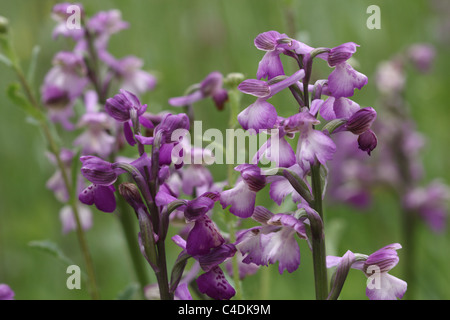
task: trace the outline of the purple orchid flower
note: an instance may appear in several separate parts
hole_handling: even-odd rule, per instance
[[[157,82],[156,77],[147,72],[142,70],[143,64],[143,60],[133,56],[127,56],[123,58],[118,60],[117,60],[112,57],[107,63],[114,70],[115,74],[121,82],[120,87],[124,90],[134,93],[138,95],[142,94],[155,88]]]
[[[42,100],[43,104],[49,108],[49,116],[52,121],[61,123],[66,130],[73,130],[74,126],[69,119],[74,115],[73,104],[78,97],[80,97],[84,89],[88,83],[87,73],[87,69],[82,57],[74,53],[62,51],[56,54],[52,62],[53,66],[46,75],[41,90]]]
[[[232,244],[223,244],[202,255],[193,255],[194,259],[198,260],[202,269],[206,272],[199,276],[196,281],[200,292],[205,294],[214,299],[219,300],[227,300],[232,298],[236,293],[233,287],[228,282],[222,270],[219,265],[227,259],[232,257],[236,252],[236,247]],[[187,242],[179,236],[177,235],[171,239],[185,252],[187,252]]]
[[[426,221],[430,228],[436,232],[441,232],[445,229],[447,216],[447,207],[450,200],[450,191],[449,187],[438,180],[434,180],[427,187],[417,187],[409,191],[403,198],[403,204],[406,209],[415,211]]]
[[[228,99],[228,95],[227,91],[223,87],[223,75],[217,71],[213,71],[205,77],[205,78],[200,84],[196,86],[196,90],[189,94],[185,96],[170,98],[169,100],[169,104],[175,107],[182,107],[191,105],[196,102],[211,97],[219,110],[223,110],[224,104]]]
[[[114,194],[115,190],[114,186],[110,185],[106,186],[93,184],[83,190],[79,195],[79,201],[87,205],[95,205],[97,209],[101,211],[110,213],[115,211],[116,207],[116,202]]]
[[[262,227],[254,227],[240,234],[236,242],[236,246],[244,256],[243,263],[254,263],[258,265],[264,265],[273,264],[279,262],[278,270],[281,275],[285,269],[291,273],[299,268],[300,262],[300,252],[295,234],[303,239],[306,239],[306,233],[304,224],[292,215],[282,213],[278,214],[274,214],[262,206],[259,206],[255,208],[252,218],[262,224]]]
[[[337,98],[346,97],[352,97],[356,88],[360,89],[367,84],[368,80],[367,76],[361,73],[354,70],[352,66],[346,62],[344,62],[337,65],[336,66],[334,71],[332,71],[328,78],[328,89],[333,97]]]
[[[321,122],[312,115],[309,110],[305,110],[286,119],[284,123],[284,130],[287,132],[300,132],[296,153],[297,162],[303,170],[309,170],[317,161],[322,164],[325,165],[328,160],[331,160],[336,150],[336,146],[329,136],[327,136],[324,132],[314,129],[313,126],[318,124]]]
[[[220,202],[223,209],[230,206],[229,210],[233,214],[241,218],[248,218],[253,214],[256,198],[256,193],[266,185],[266,177],[261,173],[261,169],[256,165],[247,164],[243,164],[234,168],[241,173],[241,180],[231,189],[224,191],[220,194]]]
[[[55,5],[52,9],[51,17],[59,24],[54,28],[52,36],[55,39],[61,36],[68,38],[71,38],[76,41],[80,40],[84,35],[84,30],[80,25],[80,28],[74,28],[70,29],[67,27],[67,23],[68,19],[73,12],[71,11],[69,7],[75,5],[80,9],[80,15],[84,18],[84,10],[83,6],[79,3],[70,3],[67,2],[63,3],[59,3]]]
[[[401,249],[401,245],[397,243],[393,243],[378,250],[369,256],[363,256],[359,259],[355,259],[351,267],[363,271],[366,276],[371,280],[367,282],[366,294],[370,300],[392,300],[401,299],[406,291],[407,287],[407,283],[404,281],[393,276],[388,273],[391,269],[397,265],[399,260],[397,250]],[[342,259],[341,257],[329,256],[327,258],[327,267],[330,268],[339,265]]]
[[[99,111],[98,99],[97,94],[93,91],[88,91],[85,95],[86,112],[80,119],[77,125],[79,127],[87,127],[87,129],[74,140],[74,145],[82,147],[82,154],[87,155],[97,155],[102,158],[107,158],[115,148],[116,139],[107,132],[114,128],[114,122],[106,113]]]
[[[281,81],[272,84],[261,80],[249,79],[242,82],[237,88],[244,93],[258,97],[256,101],[241,112],[238,116],[238,120],[244,130],[252,129],[257,130],[273,128],[277,120],[277,112],[274,106],[266,101],[277,93],[290,86],[295,84],[304,77],[305,73],[303,69],[301,69],[285,79]]]
[[[15,293],[14,292],[10,287],[9,285],[5,284],[1,283],[3,284],[0,284],[0,300],[14,300]]]

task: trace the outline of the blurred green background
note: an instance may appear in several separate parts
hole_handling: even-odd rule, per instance
[[[314,47],[333,47],[352,40],[360,45],[355,57],[359,64],[358,70],[368,76],[370,83],[353,97],[360,105],[376,107],[377,95],[374,83],[374,75],[377,64],[416,42],[429,42],[437,48],[437,54],[432,72],[425,75],[409,74],[406,95],[419,129],[427,138],[427,145],[422,155],[426,170],[426,181],[439,176],[445,182],[450,183],[450,137],[448,131],[450,120],[449,59],[450,41],[437,30],[450,19],[448,12],[434,9],[439,1],[319,0],[310,1],[240,0],[152,0],[114,1],[81,1],[89,16],[101,10],[120,9],[124,20],[130,22],[130,28],[112,37],[109,48],[111,53],[117,57],[133,54],[145,60],[145,68],[155,72],[159,80],[157,88],[143,99],[152,113],[165,109],[179,111],[167,105],[167,98],[181,95],[189,85],[199,82],[211,71],[217,70],[223,73],[240,72],[253,79],[262,53],[253,46],[254,37],[263,31],[274,30],[296,37]],[[0,283],[8,283],[15,291],[17,299],[89,299],[86,289],[70,291],[66,287],[66,266],[51,256],[29,247],[29,241],[48,239],[59,244],[65,254],[81,266],[83,262],[74,233],[62,235],[58,215],[61,205],[44,185],[55,170],[44,155],[45,142],[39,129],[26,121],[24,113],[1,94],[0,99]],[[328,253],[342,255],[347,250],[369,254],[388,244],[401,241],[399,205],[391,195],[381,189],[372,208],[362,213],[344,205],[326,206],[326,226],[329,237]],[[55,23],[50,17],[51,8],[57,1],[1,0],[0,15],[8,17],[16,49],[26,70],[32,48],[38,44],[41,48],[36,78],[38,85],[51,66],[51,59],[58,50],[71,48],[71,44],[64,39],[52,40],[51,34]],[[99,281],[102,299],[114,299],[120,291],[135,280],[120,226],[115,216],[94,211],[94,225],[87,235]],[[417,236],[417,277],[413,284],[416,299],[450,299],[450,233],[436,234],[421,224]],[[244,297],[250,299],[315,299],[311,255],[304,240],[301,244],[302,262],[298,271],[280,276],[276,266],[262,269],[255,275],[244,280]],[[198,103],[195,107],[197,119],[204,120],[204,127],[222,127],[227,121],[228,112],[218,113],[209,100]],[[362,273],[352,270],[342,292],[341,299],[365,299],[365,279]],[[381,10],[381,30],[369,30],[366,26],[367,6],[377,4]],[[0,91],[5,92],[7,85],[16,79],[11,71],[1,64]],[[292,100],[281,100],[277,107],[282,115]],[[225,179],[223,168],[212,168],[217,180]],[[402,278],[402,261],[391,273]],[[168,256],[172,262],[179,251],[173,248]],[[243,103],[248,105],[253,99],[244,96]]]

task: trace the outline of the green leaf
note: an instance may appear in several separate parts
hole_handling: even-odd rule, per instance
[[[57,244],[49,240],[42,240],[40,241],[36,240],[35,241],[31,241],[28,245],[33,248],[35,248],[51,255],[63,263],[69,265],[74,265],[73,261],[64,254]]]
[[[8,87],[6,92],[9,99],[15,104],[23,109],[26,113],[28,115],[39,121],[44,121],[45,117],[43,113],[38,109],[31,104],[27,99],[20,91],[20,85],[17,83],[11,83]]]
[[[6,66],[10,67],[12,66],[12,62],[9,58],[4,55],[0,53],[0,62],[4,63]]]
[[[116,300],[131,300],[140,289],[140,285],[136,283],[131,283],[120,292],[118,294],[116,298]]]

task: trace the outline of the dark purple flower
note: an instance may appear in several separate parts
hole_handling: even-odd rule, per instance
[[[228,282],[223,272],[220,267],[216,266],[209,271],[199,276],[196,281],[200,292],[205,294],[214,299],[219,300],[227,300],[232,298],[236,293],[234,289]]]
[[[84,177],[88,180],[94,184],[106,186],[112,185],[116,181],[119,174],[123,172],[123,170],[115,168],[114,169],[112,164],[100,158],[93,156],[83,156],[79,159],[82,163],[81,172]]]
[[[116,95],[112,98],[107,99],[105,107],[106,112],[117,121],[122,122],[126,122],[131,120],[132,113],[135,113],[138,118],[146,111],[147,105],[141,105],[141,104],[137,96],[130,92],[125,90],[121,89],[119,94]]]
[[[211,249],[218,247],[226,242],[220,233],[216,225],[206,214],[195,220],[194,225],[190,232],[186,241],[186,249],[188,253],[193,256],[197,256],[202,255],[209,253]]]
[[[176,135],[178,139],[178,137],[183,136],[188,133],[190,125],[189,119],[187,115],[183,113],[174,115],[172,114],[166,114],[158,125],[154,128],[154,137],[159,135],[161,138],[161,143],[179,142],[181,141],[174,141],[172,136],[176,130],[182,130],[182,135]]]
[[[187,221],[194,221],[203,216],[213,208],[216,201],[218,201],[220,196],[218,192],[207,192],[192,200],[188,201],[184,210],[185,218],[186,216]]]
[[[232,244],[226,244],[222,243],[214,247],[214,249],[205,251],[203,254],[193,255],[194,259],[198,260],[202,269],[206,272],[198,277],[196,280],[200,291],[205,294],[214,299],[220,300],[229,299],[235,295],[235,292],[232,286],[227,281],[223,272],[219,266],[220,263],[231,257],[236,253],[236,247]],[[175,235],[172,239],[176,244],[182,248],[183,252],[190,253],[187,249],[188,243],[178,235]]]
[[[372,151],[376,148],[377,144],[377,138],[375,134],[372,130],[368,129],[363,133],[358,136],[358,143],[359,149],[366,152],[370,155]]]
[[[82,191],[79,195],[79,201],[87,205],[94,205],[101,211],[110,213],[115,211],[116,207],[116,202],[114,194],[115,188],[111,185],[106,186],[100,185],[92,184]]]
[[[348,120],[344,127],[344,129],[349,131],[356,135],[360,135],[369,130],[372,124],[375,120],[377,116],[376,112],[372,107],[367,107],[359,110],[352,115]]]

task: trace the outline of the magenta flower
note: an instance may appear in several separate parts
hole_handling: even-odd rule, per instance
[[[329,75],[328,80],[328,89],[333,97],[338,98],[345,97],[349,97],[353,96],[355,88],[360,89],[367,84],[368,80],[367,76],[354,70],[351,65],[346,62],[344,62],[337,65],[336,66],[334,71]]]
[[[353,42],[348,42],[331,49],[328,53],[328,63],[330,67],[334,67],[340,64],[345,62],[356,52],[356,48],[360,46],[358,45]]]
[[[0,300],[14,300],[15,293],[14,292],[10,287],[9,285],[5,284],[0,284]]]
[[[275,163],[279,167],[290,167],[296,163],[296,157],[294,151],[289,143],[286,138],[292,139],[294,135],[290,133],[286,133],[282,124],[286,120],[279,116],[273,130],[269,130],[268,132],[271,136],[260,148],[253,157],[252,162],[253,164],[257,164],[261,159],[265,158],[270,161]]]
[[[102,185],[92,184],[85,188],[79,195],[79,201],[87,205],[95,205],[97,209],[101,211],[110,213],[115,211],[116,207],[116,202],[114,194],[115,190],[113,185],[104,186]]]
[[[248,218],[253,214],[256,198],[256,193],[266,185],[266,177],[261,174],[261,170],[257,165],[245,164],[235,167],[235,170],[241,172],[241,180],[231,189],[224,191],[220,194],[220,202],[223,209],[230,206],[229,210],[233,214],[241,218]]]
[[[120,84],[121,89],[131,92],[138,95],[142,94],[155,88],[157,81],[155,77],[146,71],[142,70],[143,64],[142,60],[134,56],[127,56],[123,58],[118,60],[113,59],[109,64],[115,72],[115,74],[119,79],[121,83]]]
[[[291,200],[295,203],[303,202],[305,201],[295,189],[292,185],[285,177],[276,175],[277,176],[268,176],[267,181],[270,185],[270,190],[269,195],[272,200],[279,205],[283,203],[288,196],[291,196]],[[286,168],[295,173],[298,177],[302,178],[309,187],[306,179],[305,179],[307,172],[302,169],[299,164],[295,164],[290,167]]]
[[[233,287],[228,283],[222,270],[219,265],[227,259],[233,257],[237,250],[233,244],[222,244],[209,251],[204,254],[196,255],[192,255],[194,259],[198,260],[202,269],[206,272],[199,276],[196,281],[200,292],[205,294],[214,299],[219,300],[227,300],[232,298],[236,293]],[[187,250],[187,242],[176,234],[172,239],[177,245],[183,249],[183,251],[180,255]]]
[[[98,99],[97,94],[93,91],[89,91],[85,93],[86,113],[81,117],[77,125],[79,127],[86,127],[86,130],[77,137],[74,141],[74,145],[82,147],[82,155],[97,155],[102,158],[107,158],[115,148],[116,139],[107,132],[114,128],[114,121],[104,112],[99,111]]]
[[[397,265],[399,260],[396,250],[401,249],[401,244],[395,243],[380,249],[369,256],[361,256],[361,258],[354,261],[352,265],[352,268],[360,270],[369,278],[367,283],[366,294],[370,300],[392,300],[401,299],[406,291],[407,287],[407,283],[404,281],[393,276],[388,273],[391,269]],[[330,268],[339,265],[342,259],[341,257],[327,256],[327,267]]]
[[[415,211],[424,219],[431,229],[437,232],[441,232],[445,229],[446,225],[448,206],[450,199],[450,190],[448,186],[437,180],[435,180],[425,187],[417,187],[407,192],[403,199],[403,204],[406,209]]]
[[[368,129],[368,130],[358,136],[358,143],[359,149],[366,152],[370,155],[372,151],[376,148],[377,144],[377,138],[375,134],[372,130]]]
[[[217,71],[213,71],[205,77],[205,79],[199,84],[197,89],[185,96],[170,98],[169,100],[169,104],[175,107],[180,107],[192,105],[194,103],[209,97],[211,97],[215,103],[216,107],[220,110],[222,110],[225,102],[228,100],[228,96],[227,92],[223,87],[223,75]]]
[[[84,177],[88,180],[94,184],[106,186],[112,185],[116,181],[119,174],[124,171],[120,169],[114,168],[112,164],[102,159],[95,156],[83,156],[79,159],[82,163],[81,172]]]
[[[133,114],[136,114],[139,118],[146,111],[147,105],[141,105],[141,104],[137,96],[130,92],[125,90],[121,89],[119,94],[116,95],[112,98],[107,99],[105,106],[105,109],[108,114],[118,122],[126,122],[130,120]]]
[[[273,128],[277,120],[277,112],[274,106],[266,101],[277,93],[290,86],[296,84],[304,77],[305,73],[303,69],[301,69],[285,79],[281,81],[271,84],[262,80],[250,79],[243,81],[237,88],[244,93],[258,97],[256,101],[241,112],[238,116],[238,120],[244,130],[252,129],[257,130]]]
[[[321,104],[320,109],[320,114],[325,120],[330,121],[336,119],[348,119],[361,108],[356,102],[344,97],[337,98],[331,96]]]
[[[258,80],[266,78],[269,80],[280,75],[284,75],[284,69],[280,58],[280,54],[283,54],[288,51],[294,50],[299,54],[303,53],[312,48],[290,38],[285,34],[281,34],[276,31],[269,31],[260,34],[255,38],[254,43],[258,49],[266,52],[259,64],[256,76]]]
[[[264,265],[273,264],[279,262],[278,270],[281,275],[285,269],[290,273],[296,270],[300,264],[300,250],[297,241],[296,235],[302,239],[306,239],[306,231],[303,223],[292,215],[283,213],[275,214],[263,207],[259,206],[255,208],[252,218],[264,226],[252,228],[241,234],[236,242],[236,246],[244,256],[243,263],[254,263],[258,265]]]
[[[337,148],[331,138],[321,131],[314,129],[312,125],[316,125],[321,122],[317,119],[306,110],[289,117],[284,123],[284,128],[286,132],[300,132],[296,153],[297,162],[303,170],[307,170],[318,161],[319,163],[324,164],[329,160],[331,160]]]
[[[431,68],[432,62],[434,61],[436,54],[436,50],[432,45],[425,43],[417,43],[409,47],[407,51],[407,55],[412,64],[421,72],[424,73],[428,72]]]
[[[87,77],[87,69],[82,57],[74,53],[62,51],[56,54],[52,62],[53,66],[46,75],[41,89],[42,103],[49,108],[49,116],[52,121],[61,123],[66,130],[73,130],[74,126],[69,119],[74,115],[73,104],[78,97],[80,97],[89,81]]]

